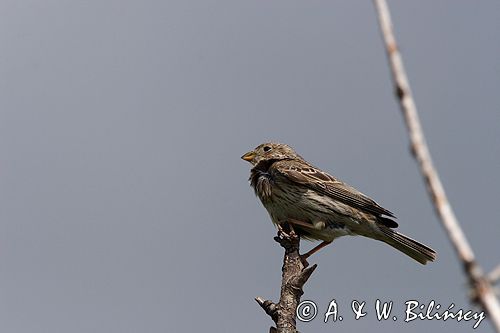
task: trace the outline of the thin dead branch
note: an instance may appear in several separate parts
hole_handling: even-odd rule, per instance
[[[299,236],[292,230],[285,228],[286,231],[282,230],[278,231],[278,236],[274,238],[285,250],[282,271],[282,281],[280,299],[277,304],[269,300],[265,300],[260,297],[254,298],[257,302],[271,318],[276,323],[276,328],[271,327],[269,332],[288,333],[297,333],[296,326],[296,313],[303,291],[303,287],[317,266],[316,264],[309,267],[306,261],[299,255],[300,240]]]
[[[500,332],[500,306],[490,282],[476,261],[472,250],[455,216],[437,172],[433,164],[421,126],[417,110],[393,31],[389,9],[385,0],[374,0],[380,26],[396,90],[396,94],[401,108],[408,131],[411,144],[411,151],[417,162],[423,177],[426,183],[428,192],[431,197],[434,207],[458,257],[461,261],[474,295],[478,298],[474,299],[487,313],[497,332]]]

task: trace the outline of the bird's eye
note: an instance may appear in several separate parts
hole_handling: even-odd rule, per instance
[[[271,148],[270,146],[266,146],[263,148],[264,152],[268,152],[272,149]]]

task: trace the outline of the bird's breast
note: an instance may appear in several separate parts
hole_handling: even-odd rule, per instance
[[[259,170],[252,170],[250,178],[251,186],[253,187],[256,194],[260,199],[264,203],[270,201],[272,197],[273,191],[274,182],[271,175],[267,172]]]

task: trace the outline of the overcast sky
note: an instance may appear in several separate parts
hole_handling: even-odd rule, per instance
[[[393,89],[372,3],[368,1],[267,0],[117,1],[3,0],[0,5],[0,332],[18,333],[43,332],[267,332],[272,322],[253,300],[256,295],[276,300],[279,294],[282,250],[273,240],[275,229],[247,182],[250,166],[239,156],[268,139],[288,143],[309,161],[361,190],[398,216],[400,231],[436,249],[439,260],[424,267],[380,242],[362,238],[342,238],[309,260],[320,265],[305,287],[304,299],[316,301],[321,315],[311,322],[298,324],[301,332],[365,331],[375,332],[472,332],[473,322],[416,321],[404,323],[404,301],[415,300],[477,311],[468,303],[465,277],[443,230],[437,220],[408,147],[408,141]],[[500,3],[496,1],[390,1],[395,28],[430,148],[454,209],[483,268],[488,271],[500,263],[500,176]],[[393,301],[397,321],[378,322],[373,312],[375,300]],[[343,322],[323,324],[321,317],[332,298],[338,302]],[[351,300],[367,301],[368,316],[356,322],[350,309]],[[485,320],[475,332],[492,332],[491,324]]]

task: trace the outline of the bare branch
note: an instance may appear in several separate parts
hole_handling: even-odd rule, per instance
[[[475,260],[474,254],[455,216],[437,172],[433,164],[421,126],[414,100],[392,28],[392,24],[389,10],[385,0],[374,0],[382,35],[384,40],[398,99],[409,134],[412,153],[418,163],[421,173],[424,178],[435,209],[456,253],[463,264],[463,268],[467,275],[471,286],[477,296],[477,301],[488,314],[497,332],[500,332],[500,305],[488,280]]]
[[[316,264],[308,267],[308,263],[299,255],[300,237],[287,227],[287,231],[281,230],[278,231],[278,236],[274,238],[285,250],[282,271],[282,280],[280,300],[277,304],[259,297],[255,299],[276,324],[276,328],[271,327],[269,332],[286,333],[298,333],[296,329],[296,312],[300,299],[303,294],[303,287],[317,266]]]

